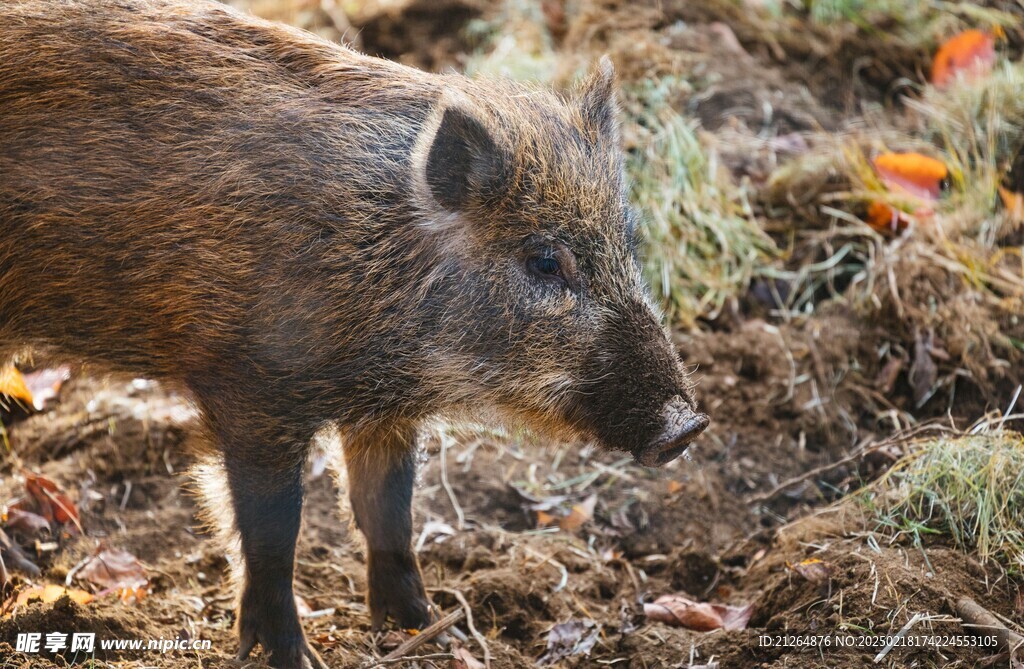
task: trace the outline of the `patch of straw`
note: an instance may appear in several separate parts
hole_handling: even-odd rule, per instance
[[[675,322],[691,327],[699,316],[715,317],[730,298],[745,290],[758,266],[765,264],[774,252],[774,245],[752,216],[744,190],[732,182],[726,171],[720,167],[716,152],[702,144],[696,125],[678,112],[671,103],[673,80],[664,80],[639,84],[631,89],[627,109],[631,117],[635,148],[628,156],[627,171],[632,183],[631,199],[645,221],[646,249],[645,265],[650,283]]]

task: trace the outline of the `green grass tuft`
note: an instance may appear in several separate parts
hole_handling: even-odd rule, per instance
[[[1024,572],[1024,435],[1007,431],[937,439],[921,442],[877,483],[869,489],[879,525],[898,536],[910,536],[918,546],[925,534],[943,534],[949,536],[959,548],[976,550],[981,559],[996,559],[1018,574]]]

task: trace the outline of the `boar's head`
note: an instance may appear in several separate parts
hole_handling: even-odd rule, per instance
[[[485,402],[543,432],[593,439],[608,448],[627,451],[641,464],[658,467],[677,457],[710,421],[697,410],[690,382],[642,278],[637,252],[637,221],[626,199],[612,66],[606,57],[570,100],[509,83],[491,82],[443,94],[413,153],[414,194],[425,234],[435,236],[446,287],[432,301],[442,305],[434,316],[439,322],[437,382],[454,401],[468,404]]]

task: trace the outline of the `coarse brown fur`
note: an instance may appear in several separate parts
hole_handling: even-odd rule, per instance
[[[430,416],[485,407],[550,434],[594,439],[655,464],[675,455],[708,421],[694,412],[686,376],[642,284],[633,241],[635,223],[624,197],[611,68],[604,62],[571,100],[510,82],[428,74],[360,54],[296,30],[258,20],[207,0],[6,0],[0,14],[0,358],[27,350],[166,381],[190,392],[218,454],[205,479],[225,483],[245,565],[238,621],[243,657],[259,642],[277,667],[319,666],[296,616],[291,579],[302,498],[302,467],[314,432],[336,422],[344,439],[353,513],[368,542],[370,606],[375,626],[390,616],[406,627],[425,625],[431,615],[410,544],[416,425]]]

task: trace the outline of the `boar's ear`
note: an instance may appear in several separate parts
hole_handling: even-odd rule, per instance
[[[585,123],[601,137],[610,139],[614,142],[618,143],[618,104],[615,92],[615,77],[614,68],[609,57],[604,54],[580,88],[578,103]]]
[[[504,163],[501,150],[487,129],[469,109],[459,104],[445,106],[427,150],[422,170],[425,183],[433,199],[445,209],[456,212],[497,194],[501,186]]]

